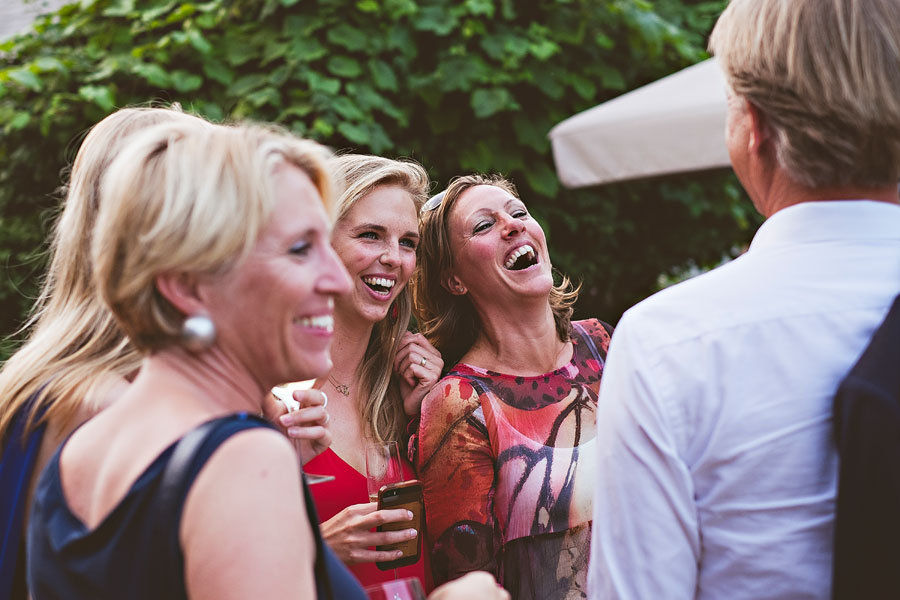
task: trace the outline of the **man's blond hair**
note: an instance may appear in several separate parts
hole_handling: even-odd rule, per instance
[[[896,183],[900,174],[900,0],[732,0],[714,27],[709,48],[717,57],[734,92],[757,107],[774,136],[778,162],[796,182],[812,188],[831,186],[879,187]]]

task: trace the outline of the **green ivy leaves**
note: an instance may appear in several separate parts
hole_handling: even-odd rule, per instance
[[[513,97],[509,90],[502,88],[494,88],[490,89],[478,89],[473,92],[471,99],[471,105],[477,118],[486,118],[503,110],[519,108]]]
[[[502,172],[513,179],[530,207],[547,227],[559,267],[587,278],[585,300],[613,307],[657,279],[661,255],[674,262],[698,253],[701,243],[675,242],[657,231],[643,254],[632,250],[628,270],[613,260],[641,229],[643,217],[662,196],[697,223],[715,214],[719,230],[732,223],[731,238],[755,223],[732,182],[690,188],[681,195],[658,192],[659,184],[582,192],[562,190],[555,175],[547,132],[560,120],[703,57],[704,37],[725,0],[688,3],[670,0],[274,0],[80,0],[37,22],[33,31],[0,43],[0,215],[15,214],[28,235],[8,235],[6,220],[0,222],[0,256],[26,256],[44,235],[42,210],[52,204],[60,170],[73,158],[76,136],[117,107],[154,101],[176,102],[213,120],[244,118],[276,122],[334,148],[417,158],[440,185],[461,172]],[[24,281],[33,276],[14,266],[8,278],[0,277],[0,314],[18,315],[26,301],[14,308],[8,303],[22,295],[3,287],[7,280]],[[596,240],[598,252],[582,253],[576,245],[582,233]],[[16,318],[0,322],[0,331],[12,331]],[[604,277],[617,291],[603,292]],[[714,208],[721,193],[726,209]]]

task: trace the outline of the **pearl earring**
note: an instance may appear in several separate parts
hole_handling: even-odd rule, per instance
[[[213,343],[216,336],[216,332],[214,324],[210,318],[205,315],[199,314],[188,317],[183,323],[181,330],[181,341],[183,346],[190,351],[194,353],[199,353],[209,348]]]

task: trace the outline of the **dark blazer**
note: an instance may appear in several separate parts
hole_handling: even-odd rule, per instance
[[[834,430],[841,459],[835,531],[833,599],[861,599],[900,598],[900,297],[898,297],[864,353],[840,386],[834,402]]]

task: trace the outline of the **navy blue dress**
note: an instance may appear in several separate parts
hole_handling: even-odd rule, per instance
[[[0,597],[12,600],[26,600],[25,571],[24,519],[28,490],[47,424],[42,424],[25,436],[25,425],[32,406],[33,397],[15,415],[3,440],[0,462]],[[36,420],[42,416],[43,409],[34,416]]]
[[[163,486],[167,466],[176,452],[177,442],[162,452],[136,481],[123,499],[96,528],[89,530],[68,508],[62,491],[59,474],[59,448],[38,483],[28,533],[28,584],[34,600],[66,600],[187,598],[184,576],[184,563],[178,537],[182,508],[192,483],[210,456],[229,437],[246,429],[272,426],[264,420],[243,413],[217,419],[199,427],[206,429],[195,451],[190,454],[176,486]],[[318,598],[355,599],[365,600],[366,596],[349,571],[322,542],[312,501],[304,481],[303,485],[309,521],[317,543],[316,572]]]

